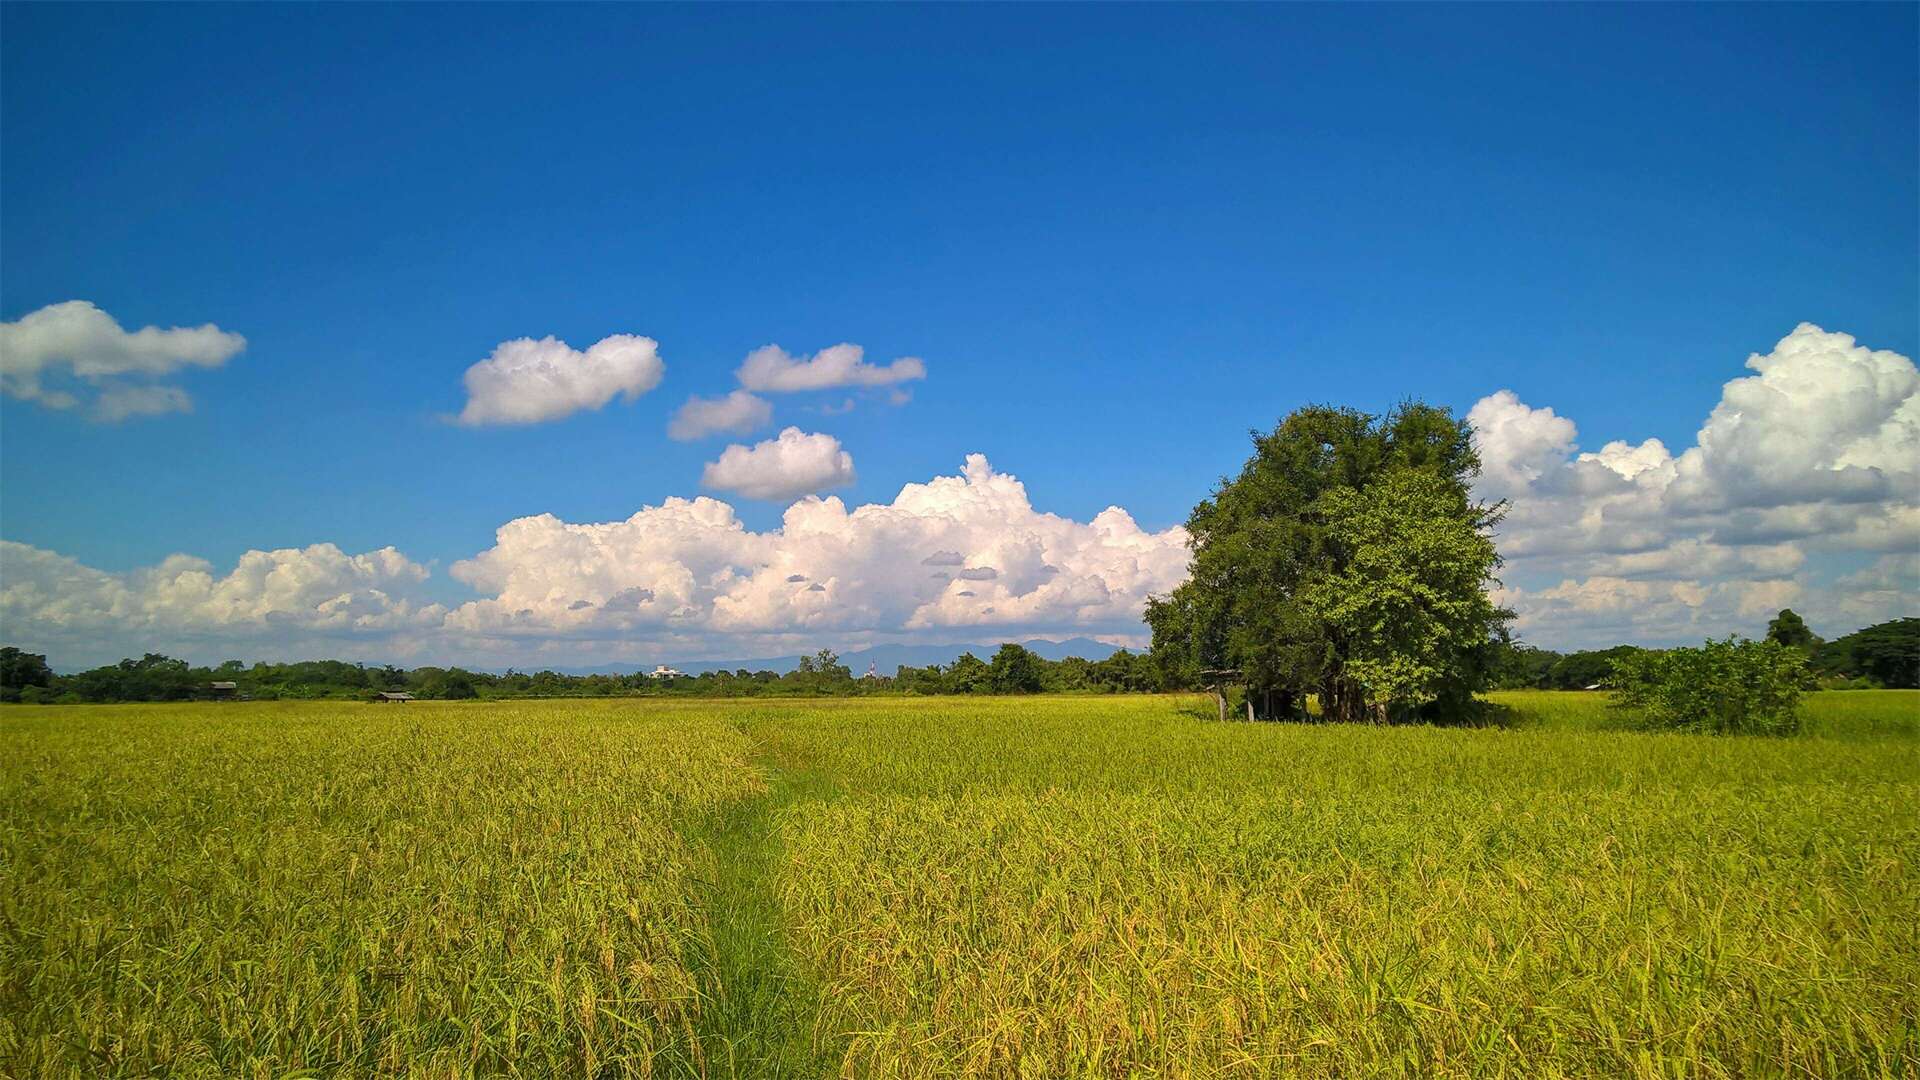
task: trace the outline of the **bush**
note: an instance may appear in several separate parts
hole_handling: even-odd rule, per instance
[[[1708,640],[1702,647],[1640,652],[1615,659],[1612,680],[1618,706],[1640,710],[1649,726],[1674,730],[1721,734],[1793,734],[1800,726],[1798,703],[1805,676],[1806,656],[1802,651],[1773,641],[1730,637],[1721,641]]]

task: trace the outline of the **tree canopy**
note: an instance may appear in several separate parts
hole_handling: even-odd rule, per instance
[[[1791,609],[1783,609],[1768,623],[1764,639],[1811,654],[1823,641],[1807,626],[1802,617]]]
[[[1196,684],[1207,669],[1239,670],[1258,712],[1280,717],[1299,714],[1309,693],[1317,695],[1324,716],[1343,719],[1447,718],[1469,708],[1473,693],[1486,685],[1493,658],[1492,645],[1511,616],[1494,605],[1486,592],[1500,561],[1490,534],[1504,507],[1473,500],[1469,485],[1479,469],[1470,426],[1443,408],[1410,402],[1383,416],[1327,406],[1304,407],[1285,418],[1271,433],[1253,435],[1254,452],[1236,478],[1226,479],[1188,518],[1193,553],[1190,581],[1148,603],[1154,661],[1169,682]]]

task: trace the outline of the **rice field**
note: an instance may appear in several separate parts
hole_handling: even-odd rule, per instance
[[[341,704],[24,708],[0,710],[0,1074],[12,1076],[1562,1076],[1920,1076],[1920,693],[1848,691],[1808,696],[1808,734],[1790,740],[1640,734],[1591,694],[1496,694],[1506,726],[1468,730],[1217,723],[1203,700],[1163,697]]]

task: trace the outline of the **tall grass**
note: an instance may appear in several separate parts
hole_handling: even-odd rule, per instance
[[[143,1076],[450,1075],[513,1071],[526,1075],[646,1075],[659,1063],[695,1057],[696,985],[684,962],[708,927],[694,900],[706,853],[677,834],[682,819],[758,789],[744,738],[714,715],[576,704],[520,706],[282,704],[7,710],[0,736],[0,1073],[23,1077]]]
[[[1920,1072],[1920,742],[1912,722],[1920,694],[1808,696],[1810,738],[1719,738],[1626,731],[1598,694],[1501,695],[1511,726],[1464,730],[1224,723],[1182,698],[868,699],[853,701],[282,704],[0,710],[0,1076],[1348,1076],[1908,1076]]]
[[[796,718],[771,735],[791,757],[842,777],[844,797],[791,809],[784,884],[799,947],[825,978],[823,1029],[845,1033],[849,1072],[883,1076],[1014,1075],[1904,1075],[1920,1064],[1913,986],[1919,984],[1920,756],[1914,745],[1550,731],[1371,729],[1171,721],[1164,706],[1136,701],[1008,703],[989,713],[965,703],[853,709]]]

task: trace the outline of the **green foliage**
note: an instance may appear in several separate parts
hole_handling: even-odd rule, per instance
[[[1798,649],[1810,655],[1822,643],[1822,639],[1815,635],[1798,614],[1790,609],[1783,609],[1768,623],[1764,640],[1774,641],[1782,645]]]
[[[793,672],[715,671],[666,681],[642,673],[567,675],[546,669],[532,674],[511,670],[501,674],[428,666],[408,670],[389,665],[377,667],[332,660],[246,666],[234,659],[212,669],[188,667],[184,662],[154,654],[67,677],[45,670],[44,659],[9,648],[23,679],[44,678],[46,683],[0,692],[0,700],[35,704],[209,699],[213,680],[236,682],[238,698],[265,700],[369,699],[378,691],[406,690],[423,699],[660,696],[687,697],[840,696],[880,694],[1031,693],[1051,691],[1138,692],[1161,688],[1163,680],[1147,659],[1123,651],[1096,663],[1076,656],[1052,662],[1020,645],[1001,649],[992,665],[970,655],[949,666],[903,667],[893,679],[858,679],[831,649],[802,656]]]
[[[1814,666],[1821,673],[1869,681],[1873,684],[1890,689],[1920,689],[1920,618],[1905,618],[1871,626],[1821,646],[1815,655]]]
[[[1359,688],[1363,701],[1383,718],[1406,715],[1431,703],[1444,703],[1448,715],[1460,716],[1485,680],[1479,653],[1503,617],[1488,598],[1484,587],[1498,559],[1493,543],[1460,486],[1432,473],[1401,465],[1385,470],[1367,489],[1332,489],[1321,499],[1332,547],[1340,553],[1335,568],[1304,583],[1302,604],[1346,653],[1344,676]]]
[[[1269,434],[1255,436],[1253,458],[1194,510],[1187,523],[1194,551],[1189,582],[1148,603],[1155,669],[1166,685],[1197,686],[1205,669],[1239,669],[1257,700],[1290,703],[1316,694],[1324,714],[1339,719],[1401,717],[1459,719],[1489,680],[1493,646],[1508,616],[1485,596],[1499,560],[1489,535],[1503,507],[1473,502],[1469,487],[1479,468],[1468,425],[1441,408],[1411,402],[1380,418],[1353,410],[1316,406],[1295,411]]]
[[[1020,644],[1009,642],[1001,646],[992,659],[990,681],[995,694],[1038,693],[1042,688],[1041,658]]]
[[[949,668],[945,680],[949,693],[967,694],[988,693],[993,689],[991,667],[970,652],[965,652]]]
[[[1650,726],[1675,730],[1720,734],[1790,735],[1800,728],[1799,699],[1805,675],[1806,656],[1797,649],[1772,640],[1756,641],[1732,637],[1720,641],[1710,640],[1700,647],[1641,652],[1616,661],[1612,683],[1620,706],[1637,711]]]
[[[16,647],[0,647],[0,701],[18,701],[27,700],[22,693],[30,689],[38,691],[53,685],[54,676],[43,655],[27,653]],[[41,694],[37,693],[33,696],[38,699]]]

